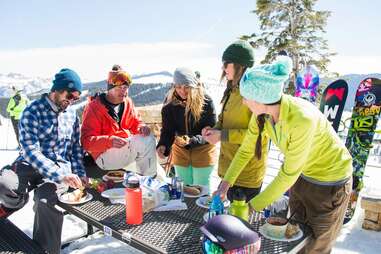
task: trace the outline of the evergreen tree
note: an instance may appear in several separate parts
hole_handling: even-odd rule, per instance
[[[300,69],[309,64],[315,65],[321,72],[327,72],[327,66],[330,61],[328,58],[336,53],[329,52],[327,41],[322,36],[325,32],[325,28],[330,12],[326,11],[319,11],[312,9],[318,0],[257,0],[256,9],[252,12],[258,15],[261,33],[241,36],[241,39],[249,40],[254,48],[265,47],[267,51],[265,58],[261,63],[267,63],[272,61],[280,51],[285,50],[293,61],[293,72],[291,78],[291,83],[287,92],[293,93],[296,75]]]

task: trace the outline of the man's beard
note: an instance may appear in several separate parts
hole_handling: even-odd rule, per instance
[[[62,112],[66,110],[69,105],[70,104],[65,104],[65,102],[64,104],[65,100],[60,101],[59,95],[57,93],[54,99],[54,102],[57,107],[60,113],[61,112]]]

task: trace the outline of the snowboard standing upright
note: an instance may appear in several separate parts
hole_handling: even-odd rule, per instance
[[[353,187],[352,196],[349,209],[347,212],[345,222],[350,220],[353,215],[358,195],[363,186],[363,178],[364,172],[370,149],[371,149],[377,123],[380,116],[381,104],[381,80],[374,78],[367,78],[361,82],[357,90],[355,100],[351,121],[346,142],[346,146],[350,152],[353,158]]]
[[[322,95],[320,105],[320,110],[327,118],[331,122],[334,129],[337,133],[339,127],[347,96],[348,92],[348,86],[345,80],[340,79],[333,82],[327,86]]]
[[[319,76],[317,71],[313,66],[309,65],[307,65],[303,71],[297,75],[296,82],[295,97],[300,97],[314,103],[316,100],[317,95],[317,91],[319,84],[320,81]]]

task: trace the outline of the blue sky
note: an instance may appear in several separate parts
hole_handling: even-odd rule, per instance
[[[36,75],[49,76],[60,68],[67,66],[75,68],[87,79],[100,79],[114,61],[130,67],[131,72],[138,73],[163,70],[171,70],[179,65],[186,65],[203,70],[209,75],[218,76],[219,72],[221,55],[225,47],[240,35],[258,31],[258,22],[255,14],[249,12],[255,8],[255,1],[236,0],[232,1],[203,0],[183,1],[168,0],[158,1],[151,0],[129,1],[116,0],[110,1],[91,0],[41,1],[0,1],[0,30],[2,35],[0,42],[0,73],[19,72],[34,76]],[[326,37],[332,50],[338,53],[329,70],[344,73],[354,72],[361,73],[377,71],[381,59],[380,34],[381,21],[378,16],[381,5],[380,1],[362,0],[335,1],[319,0],[316,9],[331,10],[332,14],[328,22]],[[256,55],[259,60],[263,55],[263,50],[257,50]]]

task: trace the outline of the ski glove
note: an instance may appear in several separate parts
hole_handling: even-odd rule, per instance
[[[189,140],[188,144],[183,147],[186,149],[190,149],[207,143],[205,139],[200,135],[196,135],[196,136],[191,137]]]

